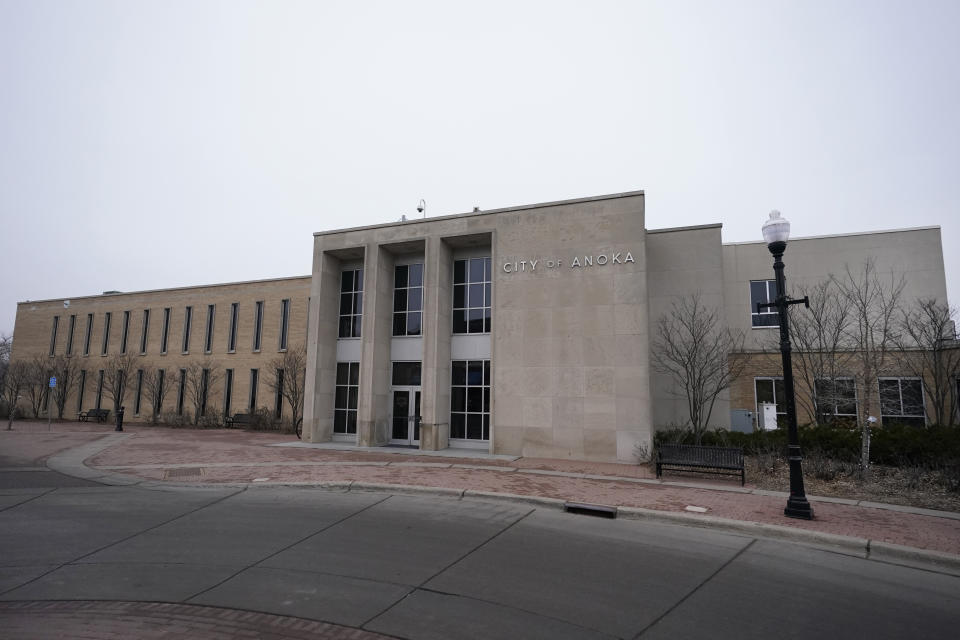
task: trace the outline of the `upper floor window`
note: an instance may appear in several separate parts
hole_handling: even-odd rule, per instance
[[[112,312],[105,312],[105,319],[101,355],[107,355],[108,346],[111,324]]]
[[[261,347],[262,331],[263,311],[264,301],[256,301],[255,306],[254,331],[253,342],[253,351],[260,351]]]
[[[776,300],[776,280],[760,280],[750,282],[750,307],[751,311],[752,327],[772,327],[779,326],[779,314],[776,308],[765,308],[758,311],[757,304],[772,302]]]
[[[89,355],[90,350],[90,346],[94,316],[92,313],[88,313],[84,341],[83,355]]]
[[[281,303],[281,318],[280,327],[279,350],[286,350],[288,345],[288,334],[290,310],[290,299],[283,299]]]
[[[454,261],[453,324],[452,333],[488,333],[491,329],[492,288],[491,283],[491,260],[488,256]]]
[[[76,320],[76,315],[70,315],[69,318],[68,330],[66,348],[65,352],[67,356],[72,355],[73,349],[73,344]]]
[[[186,354],[189,350],[192,315],[192,306],[187,306],[185,309],[183,334],[182,345],[182,352]]]
[[[339,322],[339,330],[338,334],[340,338],[361,337],[363,275],[363,269],[344,270],[341,275]]]
[[[239,308],[239,303],[231,303],[231,312],[230,325],[228,335],[228,343],[227,348],[228,352],[235,352],[236,348],[236,341],[238,324]]]
[[[127,344],[129,329],[130,311],[124,311],[123,314],[120,351],[121,354],[126,354],[127,350]]]
[[[922,427],[926,425],[922,384],[920,378],[903,378],[891,377],[878,379],[881,414],[882,422],[887,423],[893,423],[908,424]]]
[[[393,336],[420,336],[422,331],[423,275],[423,264],[400,265],[396,266],[395,273],[393,329]]]
[[[161,337],[161,346],[160,351],[162,355],[167,353],[168,338],[170,321],[170,316],[171,308],[164,308],[163,313],[163,323]]]
[[[59,316],[54,316],[52,324],[51,335],[49,350],[49,355],[52,356],[55,354],[56,343],[58,328],[59,320]]]
[[[207,319],[205,336],[204,347],[204,353],[210,353],[212,349],[212,345],[214,325],[215,305],[209,304],[207,311]]]
[[[147,348],[148,336],[150,313],[150,309],[144,309],[142,319],[142,328],[140,344],[140,354],[146,354]]]

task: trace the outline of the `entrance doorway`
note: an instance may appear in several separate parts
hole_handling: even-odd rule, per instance
[[[391,404],[391,444],[406,445],[419,445],[421,389],[417,388],[395,388],[391,390],[392,397]]]

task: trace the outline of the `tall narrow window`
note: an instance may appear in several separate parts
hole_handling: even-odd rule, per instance
[[[450,434],[450,439],[489,440],[490,422],[490,360],[455,360],[452,364],[452,372]]]
[[[140,354],[146,354],[147,348],[150,313],[150,309],[144,309],[142,317],[142,327],[140,345]]]
[[[156,375],[157,375],[156,396],[153,401],[154,413],[155,415],[159,415],[162,410],[162,402],[166,392],[165,385],[165,369],[158,369]]]
[[[226,369],[225,372],[224,406],[224,415],[228,417],[231,413],[232,393],[234,369]]]
[[[137,380],[134,409],[134,415],[139,416],[141,411],[141,404],[143,384],[144,372],[141,368],[137,372]]]
[[[339,338],[361,337],[363,275],[363,269],[345,270],[341,274],[341,285],[339,319]]]
[[[161,337],[161,347],[160,351],[162,355],[167,353],[168,340],[170,321],[171,308],[164,308],[163,313],[163,321]]]
[[[183,333],[182,344],[182,353],[189,353],[190,334],[191,330],[192,312],[192,306],[188,306],[185,308]]]
[[[491,260],[488,256],[454,261],[453,324],[452,330],[454,334],[473,333],[489,333],[491,328],[492,288]]]
[[[256,411],[257,401],[258,373],[258,369],[250,369],[250,385],[248,409],[251,413]]]
[[[235,352],[236,348],[236,343],[238,323],[239,307],[239,303],[231,303],[231,312],[230,325],[228,335],[228,352]]]
[[[204,347],[204,353],[210,353],[212,349],[212,344],[214,324],[215,305],[209,304],[207,310],[207,317]]]
[[[200,416],[206,416],[206,411],[208,394],[210,370],[206,368],[202,370],[200,384],[201,384],[200,393]]]
[[[275,418],[279,420],[282,416],[284,375],[284,369],[276,369],[276,384],[275,407]]]
[[[105,316],[102,346],[101,355],[107,355],[110,330],[111,326],[112,312],[106,312]]]
[[[126,354],[127,350],[127,344],[129,328],[130,311],[123,311],[123,317],[121,339],[121,343],[120,354]]]
[[[187,369],[180,369],[180,375],[177,402],[177,415],[183,415],[186,385]]]
[[[335,395],[334,426],[334,433],[345,434],[355,434],[357,430],[357,417],[359,374],[359,362],[339,362],[337,365]]]
[[[98,377],[96,399],[95,407],[97,410],[101,409],[102,403],[102,398],[104,382],[104,370],[99,370]]]
[[[776,280],[760,280],[758,281],[750,281],[750,306],[752,327],[756,328],[761,327],[774,327],[779,326],[779,311],[775,308],[769,307],[758,310],[757,304],[772,302],[776,299]]]
[[[86,325],[84,342],[83,353],[85,356],[89,355],[92,331],[94,316],[92,313],[87,313],[87,323]]]
[[[51,336],[49,350],[49,355],[51,356],[55,355],[56,342],[59,320],[59,316],[54,316],[53,319],[51,331]]]
[[[85,390],[85,386],[87,374],[87,372],[85,369],[80,371],[79,379],[78,384],[78,392],[77,399],[78,397],[77,409],[78,413],[83,411],[83,402]]]
[[[256,352],[260,351],[261,347],[263,313],[264,301],[257,301],[255,305],[254,332],[253,341],[253,351]]]
[[[422,332],[423,271],[423,264],[409,264],[395,266],[394,308],[393,319],[393,336],[419,336]]]
[[[72,355],[76,320],[76,315],[70,315],[69,319],[67,341],[65,355]]]
[[[279,350],[283,351],[287,349],[290,306],[290,299],[283,299],[281,303],[281,318],[280,331]]]

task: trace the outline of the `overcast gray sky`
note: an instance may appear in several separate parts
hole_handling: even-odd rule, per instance
[[[960,36],[960,1],[583,2],[269,2],[0,0],[0,332],[12,332],[17,301],[310,274],[312,231],[397,220],[425,197],[430,216],[641,189],[647,192],[647,228],[723,222],[724,241],[757,240],[769,209],[780,208],[799,236],[941,224],[950,301],[960,303]]]

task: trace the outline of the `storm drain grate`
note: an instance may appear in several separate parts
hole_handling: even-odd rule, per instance
[[[188,468],[182,468],[168,469],[165,474],[165,478],[174,478],[198,476],[202,475],[202,467],[190,467]]]
[[[599,505],[579,503],[572,503],[568,502],[564,504],[564,510],[569,513],[614,519],[617,517],[617,508],[603,505]]]

